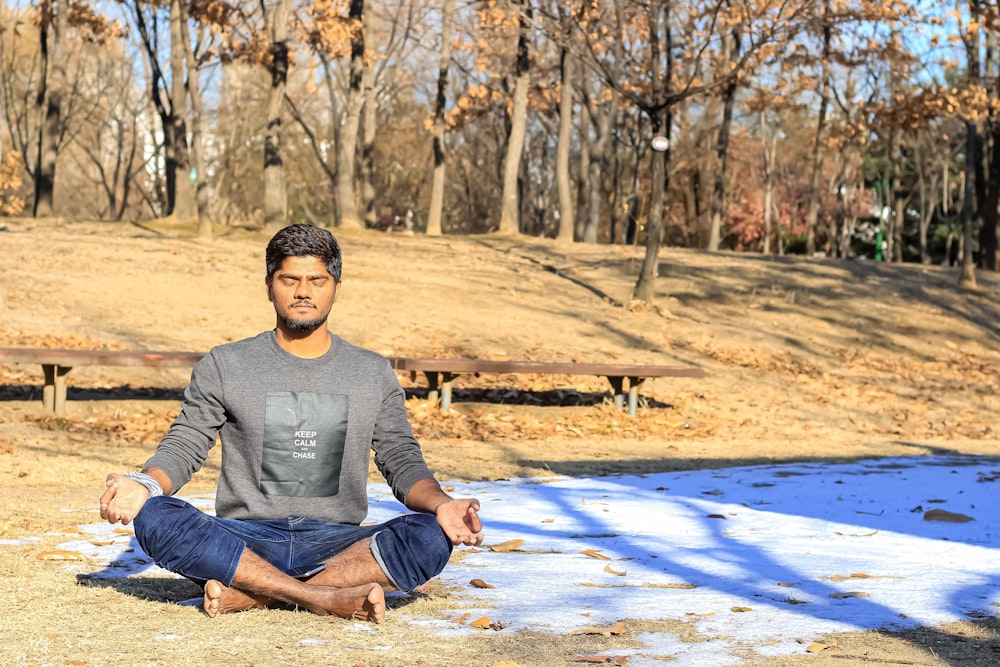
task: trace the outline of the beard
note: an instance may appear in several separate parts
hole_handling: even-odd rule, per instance
[[[286,329],[301,333],[310,333],[326,323],[328,315],[317,318],[302,320],[295,320],[279,314],[278,317]]]

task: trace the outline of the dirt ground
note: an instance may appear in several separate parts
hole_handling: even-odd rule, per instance
[[[636,419],[613,410],[606,380],[582,376],[484,376],[460,378],[452,414],[444,415],[428,402],[421,377],[402,376],[415,429],[431,466],[442,479],[492,480],[528,476],[658,472],[787,461],[851,459],[948,453],[1000,455],[1000,279],[979,272],[979,292],[957,292],[955,268],[771,257],[663,249],[654,307],[629,303],[642,255],[642,248],[577,245],[565,247],[540,239],[496,237],[426,237],[343,231],[344,289],[331,318],[331,329],[353,343],[390,355],[698,365],[707,377],[648,380]],[[68,581],[66,569],[34,556],[66,540],[81,523],[92,522],[106,473],[140,467],[175,414],[189,370],[80,367],[70,373],[67,417],[55,418],[42,411],[40,367],[0,364],[0,540],[40,539],[18,546],[0,545],[0,663],[13,665],[160,664],[332,664],[380,665],[563,665],[588,652],[629,645],[629,634],[650,630],[648,621],[624,619],[631,633],[614,637],[555,637],[539,633],[480,633],[471,638],[442,639],[391,617],[374,638],[346,622],[281,611],[251,612],[211,621],[188,608],[160,603],[198,594],[187,582],[175,580]],[[273,313],[264,292],[263,234],[230,229],[206,244],[184,230],[162,226],[0,219],[0,345],[201,351],[273,328]],[[999,621],[995,617],[902,634],[867,632],[822,638],[832,649],[783,659],[747,655],[747,665],[840,665],[850,661],[910,665],[993,665],[1000,661]],[[434,617],[458,591],[441,591],[405,603],[407,615]],[[213,457],[184,493],[213,492],[219,461]],[[303,646],[297,637],[321,632],[339,623],[335,636],[323,647]],[[135,643],[133,636],[184,636],[184,642]]]

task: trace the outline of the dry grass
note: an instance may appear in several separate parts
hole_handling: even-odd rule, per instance
[[[650,472],[784,461],[831,460],[953,452],[999,454],[1000,281],[984,274],[981,293],[958,294],[949,268],[781,259],[663,250],[657,308],[626,308],[642,249],[555,245],[527,239],[428,239],[344,232],[347,278],[333,327],[347,339],[385,353],[641,363],[698,363],[709,373],[704,380],[652,380],[642,388],[647,403],[635,420],[612,411],[602,378],[506,376],[460,379],[453,415],[443,415],[424,402],[420,383],[401,378],[410,388],[409,410],[430,464],[443,480]],[[36,554],[74,538],[77,525],[96,521],[96,504],[106,473],[140,466],[172,417],[187,373],[136,369],[75,369],[70,376],[70,411],[64,420],[44,415],[38,402],[39,368],[0,365],[0,540],[34,540],[0,547],[0,665],[284,665],[558,665],[613,649],[641,656],[641,632],[669,633],[682,642],[702,642],[696,622],[649,623],[638,608],[620,635],[568,635],[471,629],[453,614],[463,603],[461,590],[437,590],[416,599],[394,598],[386,624],[378,627],[281,609],[209,619],[197,609],[168,603],[199,594],[184,580],[140,576],[115,580],[93,579],[91,565],[38,560]],[[262,238],[241,233],[206,244],[123,226],[61,224],[57,230],[14,221],[4,236],[5,263],[0,266],[0,344],[200,350],[271,327],[271,315],[262,290]],[[897,634],[862,632],[823,638],[825,651],[767,660],[752,646],[744,647],[746,664],[785,665],[905,664],[986,666],[1000,662],[997,618]],[[25,291],[23,270],[40,247],[47,248],[47,282]],[[212,493],[219,466],[217,450],[185,494]],[[468,630],[441,635],[438,628]]]

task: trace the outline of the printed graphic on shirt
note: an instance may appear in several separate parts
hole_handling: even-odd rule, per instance
[[[328,497],[338,494],[347,429],[348,413],[348,399],[347,395],[304,392],[267,392],[266,399],[260,490],[266,495],[301,497]]]

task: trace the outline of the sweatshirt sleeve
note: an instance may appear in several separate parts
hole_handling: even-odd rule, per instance
[[[412,432],[405,406],[405,394],[387,361],[385,365],[387,393],[383,399],[375,424],[372,443],[375,464],[385,478],[395,497],[402,503],[414,484],[421,480],[434,478],[425,461],[419,444]]]
[[[172,487],[171,494],[175,494],[201,468],[225,421],[225,410],[222,399],[222,381],[216,358],[210,353],[196,364],[185,392],[181,411],[158,446],[153,456],[146,461],[144,468],[157,468],[163,470],[170,478]]]

